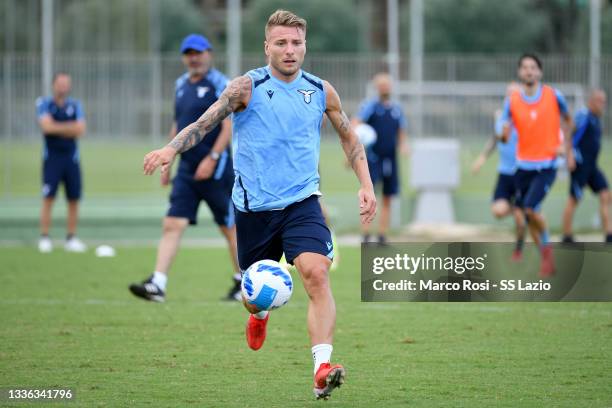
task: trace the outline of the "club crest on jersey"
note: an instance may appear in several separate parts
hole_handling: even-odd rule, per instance
[[[203,98],[209,90],[209,87],[197,87],[197,93],[199,98]]]
[[[536,120],[537,118],[537,112],[536,110],[532,110],[531,112],[530,110],[530,116],[532,120]]]
[[[304,97],[304,102],[308,104],[311,102],[311,95],[317,91],[313,90],[298,90],[298,92],[302,94]]]

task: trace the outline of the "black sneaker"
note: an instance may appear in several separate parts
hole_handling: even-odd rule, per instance
[[[229,301],[242,301],[241,288],[241,280],[234,278],[234,284],[230,289],[227,294],[223,299]]]
[[[565,244],[574,244],[575,242],[575,241],[572,235],[563,235],[562,239],[562,243]]]
[[[165,292],[152,282],[152,276],[146,280],[141,283],[134,283],[129,286],[129,290],[136,296],[147,300],[161,303],[165,301]]]

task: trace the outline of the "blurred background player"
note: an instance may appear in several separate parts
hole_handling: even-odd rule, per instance
[[[515,90],[505,102],[502,117],[504,124],[502,139],[505,143],[509,140],[512,127],[516,128],[518,136],[517,145],[517,165],[516,180],[518,193],[517,198],[517,206],[523,210],[526,216],[530,232],[535,242],[539,244],[541,251],[540,277],[547,277],[554,274],[554,261],[546,222],[541,212],[541,204],[554,182],[556,175],[557,158],[562,142],[560,136],[562,128],[564,134],[570,134],[573,125],[565,99],[559,91],[549,86],[541,84],[542,64],[535,54],[523,54],[518,61],[518,74],[521,84],[521,90]],[[569,160],[573,159],[570,144],[566,144],[566,154]]]
[[[499,153],[498,176],[493,195],[491,207],[491,212],[496,218],[500,219],[512,214],[515,220],[516,232],[516,244],[515,249],[512,255],[512,259],[518,262],[522,257],[522,252],[525,234],[525,219],[521,209],[515,206],[516,192],[515,174],[517,169],[516,164],[516,151],[517,135],[515,127],[511,127],[510,136],[507,142],[503,143],[500,139],[503,132],[502,111],[498,110],[495,114],[495,133],[485,146],[482,152],[477,158],[472,166],[472,173],[477,174],[493,151],[497,148]],[[515,91],[520,90],[519,83],[512,82],[507,86],[506,95],[508,97]]]
[[[45,253],[51,252],[53,248],[52,242],[49,236],[52,209],[59,184],[63,182],[67,201],[67,233],[64,247],[67,252],[82,252],[86,251],[86,246],[76,235],[78,219],[79,203],[82,191],[82,184],[79,152],[77,141],[85,132],[86,128],[83,109],[79,100],[69,97],[71,90],[71,76],[63,71],[55,74],[52,84],[52,97],[40,97],[37,101],[37,112],[38,122],[44,137],[43,160],[43,184],[42,191],[43,199],[40,216],[40,237],[38,247],[39,251]]]
[[[357,115],[352,121],[352,125],[356,126],[361,123],[366,123],[374,129],[377,135],[376,142],[367,149],[367,158],[371,178],[373,185],[381,181],[383,197],[378,230],[378,243],[385,243],[390,221],[391,205],[392,198],[399,193],[399,172],[397,160],[398,146],[402,153],[407,155],[408,151],[406,128],[406,120],[400,104],[391,100],[392,81],[390,75],[386,73],[377,73],[372,80],[378,94],[376,98],[364,101]],[[369,225],[362,224],[363,242],[369,242]]]
[[[235,166],[236,176],[233,193],[236,214],[240,266],[245,269],[258,260],[266,259],[279,260],[284,250],[288,262],[296,265],[309,298],[307,323],[314,361],[314,393],[317,398],[328,398],[333,390],[344,382],[345,370],[341,365],[330,363],[336,311],[329,280],[329,269],[333,255],[331,235],[321,212],[318,169],[322,117],[326,115],[338,133],[342,147],[360,183],[358,194],[361,223],[369,223],[375,216],[376,200],[369,174],[364,150],[350,126],[350,121],[342,109],[339,95],[329,83],[301,70],[306,50],[306,21],[290,12],[279,9],[269,17],[265,31],[265,52],[269,59],[269,65],[248,72],[232,81],[216,103],[195,122],[183,130],[164,148],[151,152],[145,156],[144,173],[151,174],[160,165],[164,171],[177,153],[186,151],[202,140],[211,128],[232,113],[236,148]],[[250,313],[246,331],[247,343],[251,349],[258,350],[264,343],[269,312],[244,302]],[[270,163],[270,153],[274,151],[274,162]]]
[[[205,140],[189,151],[182,154],[170,196],[170,207],[163,221],[162,234],[158,249],[154,273],[144,282],[130,285],[130,290],[134,295],[149,300],[161,302],[165,300],[167,277],[171,265],[177,253],[182,235],[188,225],[197,224],[197,214],[200,203],[203,199],[207,203],[222,234],[226,238],[234,271],[232,287],[227,295],[227,300],[240,300],[240,284],[241,278],[237,262],[236,237],[233,206],[231,200],[231,191],[234,180],[233,165],[229,144],[231,137],[231,122],[228,118],[211,130]],[[187,126],[198,119],[219,97],[227,85],[227,78],[220,72],[212,67],[212,48],[208,40],[201,35],[191,34],[184,39],[181,46],[182,60],[188,72],[177,79],[175,93],[175,120],[169,134],[170,139]],[[170,180],[170,171],[161,174],[161,185],[168,185]]]
[[[598,88],[590,92],[587,107],[577,112],[575,119],[576,129],[571,140],[574,153],[574,162],[568,162],[568,167],[571,173],[569,195],[563,215],[563,242],[569,243],[574,242],[572,231],[572,222],[574,213],[582,196],[583,189],[587,184],[594,193],[599,195],[600,203],[600,216],[605,242],[612,243],[612,230],[610,225],[608,207],[610,203],[610,193],[606,178],[597,163],[601,147],[601,136],[602,130],[601,119],[606,107],[606,93]]]

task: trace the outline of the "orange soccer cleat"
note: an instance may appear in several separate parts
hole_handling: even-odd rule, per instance
[[[270,314],[268,313],[264,319],[257,319],[251,313],[247,322],[246,329],[246,337],[248,346],[253,350],[258,350],[262,347],[266,337],[266,329],[267,323],[269,319]]]
[[[329,399],[332,391],[336,388],[338,388],[344,383],[346,372],[342,365],[332,365],[329,363],[324,363],[319,366],[314,378],[314,387],[313,391],[317,399]]]
[[[546,278],[551,277],[555,274],[555,270],[554,259],[552,249],[552,245],[548,244],[543,247],[541,251],[541,255],[540,278]]]

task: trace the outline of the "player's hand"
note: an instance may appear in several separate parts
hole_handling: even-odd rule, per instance
[[[472,165],[471,170],[472,174],[474,174],[478,173],[484,164],[486,160],[484,156],[481,153]]]
[[[200,162],[198,166],[194,175],[194,180],[200,181],[208,179],[212,176],[217,163],[218,162],[214,160],[208,155]]]
[[[175,149],[169,146],[166,146],[161,149],[153,151],[147,154],[144,158],[144,162],[143,167],[145,175],[152,175],[157,168],[161,166],[161,172],[164,173],[168,172],[173,160],[177,153]]]
[[[369,223],[374,220],[376,213],[376,197],[373,188],[369,187],[370,188],[360,188],[358,193],[359,201],[359,209],[360,213],[361,223],[365,225]]]
[[[410,148],[408,143],[407,142],[403,142],[400,146],[400,153],[405,156],[409,156],[410,154]]]

